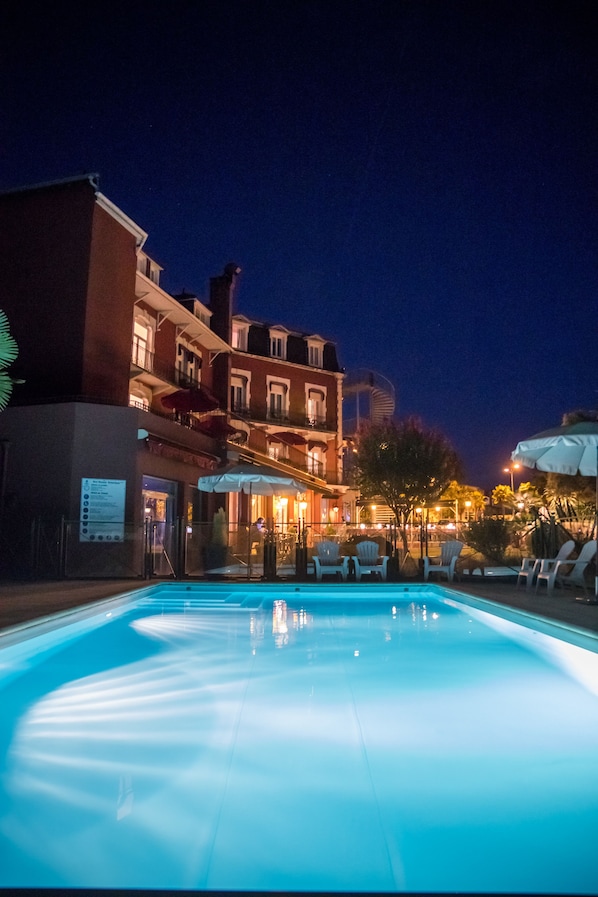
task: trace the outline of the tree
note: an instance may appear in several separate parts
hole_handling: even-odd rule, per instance
[[[443,501],[448,501],[458,503],[458,507],[462,513],[467,507],[475,515],[485,507],[485,497],[483,491],[477,487],[459,483],[455,480],[452,480],[447,488],[439,498]]]
[[[446,489],[451,481],[458,478],[461,466],[458,458],[448,439],[441,433],[424,425],[419,419],[412,417],[399,422],[392,421],[369,426],[361,431],[357,457],[357,481],[365,498],[381,497],[392,511],[400,529],[405,551],[408,547],[405,525],[410,513],[416,506],[436,501]]]
[[[0,411],[5,409],[12,393],[13,384],[20,381],[15,380],[7,373],[6,368],[15,361],[18,355],[18,347],[15,338],[10,334],[8,321],[4,311],[0,310]]]
[[[505,514],[505,507],[509,507],[513,510],[515,503],[515,495],[509,486],[500,484],[493,489],[491,496],[493,505],[502,507],[502,513]]]

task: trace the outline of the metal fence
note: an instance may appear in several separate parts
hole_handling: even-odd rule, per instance
[[[38,579],[63,579],[112,578],[126,579],[183,578],[200,579],[224,576],[245,579],[304,576],[313,570],[312,558],[320,540],[338,541],[343,554],[355,554],[355,543],[365,538],[377,540],[382,555],[404,555],[397,543],[397,533],[391,527],[308,524],[299,532],[293,527],[273,527],[264,534],[258,534],[255,528],[236,524],[228,526],[225,532],[215,531],[211,523],[189,523],[179,518],[170,524],[149,519],[139,526],[125,524],[117,534],[95,527],[92,538],[82,535],[81,521],[52,521],[36,518],[27,533],[18,538],[6,526],[3,538],[3,574]],[[412,553],[415,558],[419,552],[419,542],[413,542]]]

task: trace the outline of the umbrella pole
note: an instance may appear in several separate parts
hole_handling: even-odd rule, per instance
[[[595,497],[596,505],[595,512],[594,539],[598,541],[598,444],[596,447],[596,493]],[[595,602],[598,602],[598,556],[594,556],[595,572],[595,594],[594,596]]]

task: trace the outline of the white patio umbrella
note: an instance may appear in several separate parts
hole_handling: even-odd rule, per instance
[[[276,494],[289,495],[304,491],[305,487],[291,477],[265,465],[254,465],[246,463],[240,463],[228,467],[217,473],[204,476],[198,479],[198,488],[203,491],[217,493],[242,492],[247,494],[266,495],[272,495]]]
[[[292,495],[304,491],[304,487],[290,476],[264,465],[254,465],[246,463],[237,463],[216,473],[198,478],[198,490],[215,493],[243,492],[249,495]],[[248,539],[248,579],[251,574],[251,544]]]
[[[594,532],[595,538],[598,531],[598,421],[581,421],[547,430],[520,442],[512,453],[512,460],[519,462],[525,466],[547,472],[571,475],[595,476],[596,480],[596,514]],[[595,596],[598,601],[598,570],[595,582]]]

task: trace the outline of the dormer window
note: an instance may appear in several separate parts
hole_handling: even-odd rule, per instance
[[[308,363],[310,367],[323,368],[323,350],[324,340],[317,336],[314,336],[307,339],[308,357]]]
[[[234,348],[240,351],[247,351],[249,323],[241,321],[233,321],[232,326],[232,330],[231,343]]]
[[[274,358],[285,360],[287,353],[287,332],[284,330],[273,328],[269,330],[270,340],[270,356]]]
[[[137,256],[137,270],[158,285],[160,281],[160,274],[163,269],[156,262],[151,259],[144,253],[140,251]]]

